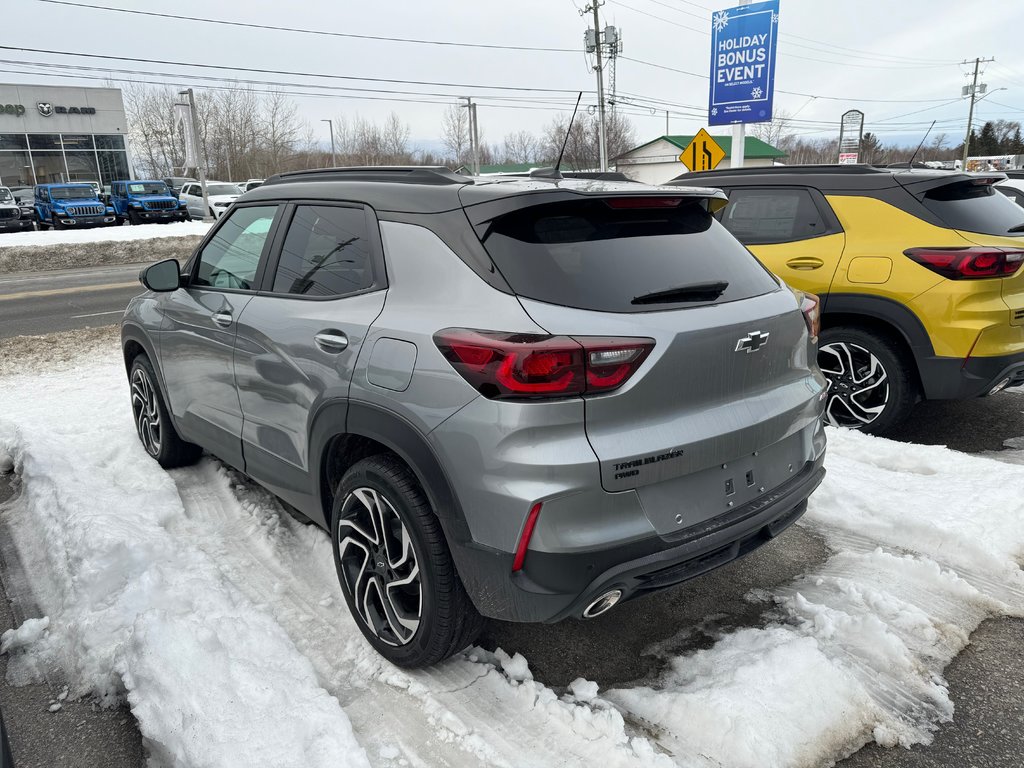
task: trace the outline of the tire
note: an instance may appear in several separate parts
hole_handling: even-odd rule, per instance
[[[908,416],[919,397],[914,365],[909,356],[892,337],[883,332],[848,326],[823,329],[819,339],[818,365],[829,382],[824,421],[834,426],[858,429],[868,434],[883,435],[899,426]]]
[[[345,473],[337,489],[332,516],[332,542],[338,575],[350,612],[369,643],[389,661],[403,668],[425,667],[444,660],[473,642],[482,630],[483,621],[470,600],[457,573],[440,524],[411,470],[395,456],[383,454],[360,460]]]
[[[127,219],[131,225],[138,225],[140,222],[136,213],[130,210],[127,215]]]
[[[140,441],[148,454],[158,461],[163,468],[168,469],[195,464],[203,453],[201,447],[181,439],[171,421],[151,363],[145,354],[140,354],[133,361],[129,376],[129,381],[133,418]]]

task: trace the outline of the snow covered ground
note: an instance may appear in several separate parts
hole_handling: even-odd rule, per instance
[[[146,224],[131,226],[102,227],[77,230],[43,230],[0,234],[0,247],[9,246],[46,246],[58,244],[72,244],[102,242],[139,240],[194,235],[205,235],[213,224],[200,221],[189,221],[164,224]]]
[[[564,766],[807,767],[829,764],[873,739],[888,746],[929,741],[935,728],[955,715],[941,672],[985,617],[1024,614],[1024,466],[831,430],[827,477],[803,522],[826,537],[834,553],[825,563],[788,584],[749,595],[766,610],[760,626],[721,633],[711,648],[679,654],[668,641],[650,649],[665,660],[661,676],[614,687],[583,678],[557,691],[532,678],[528,658],[474,649],[431,670],[408,672],[387,665],[367,646],[345,610],[326,535],[287,516],[270,495],[209,458],[192,468],[165,473],[142,452],[131,424],[123,365],[116,351],[28,374],[0,378],[0,456],[10,454],[20,478],[20,494],[0,510],[0,525],[14,537],[46,617],[3,636],[15,679],[29,681],[48,665],[61,664],[73,682],[72,695],[128,700],[157,766]]]

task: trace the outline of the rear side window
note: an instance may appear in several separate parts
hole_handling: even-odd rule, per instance
[[[683,200],[675,207],[629,208],[613,207],[617,201],[637,198],[617,198],[553,203],[521,209],[496,219],[483,238],[484,247],[516,294],[544,302],[583,309],[610,312],[643,312],[738,300],[774,291],[778,284],[754,257],[713,218],[702,201]],[[649,301],[653,294],[672,292],[662,300]]]
[[[992,185],[984,183],[980,184],[968,180],[945,185],[928,191],[921,202],[948,227],[958,230],[990,235],[1009,236],[1024,235],[1024,210],[1010,198],[996,191]]]
[[[273,285],[273,292],[316,297],[343,296],[367,290],[375,284],[375,277],[368,236],[365,211],[361,208],[326,206],[300,205],[296,209],[283,246]]]
[[[744,244],[766,244],[798,241],[826,234],[828,228],[808,191],[800,188],[780,189],[735,189],[730,193],[729,202],[721,219],[726,228]]]

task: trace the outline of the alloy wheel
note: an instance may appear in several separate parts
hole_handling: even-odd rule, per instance
[[[131,383],[131,397],[134,416],[139,437],[146,451],[153,457],[157,457],[160,451],[162,440],[162,428],[156,390],[146,370],[141,367],[136,367],[132,374]]]
[[[887,372],[877,357],[864,347],[848,342],[832,342],[822,346],[818,353],[818,363],[828,382],[828,397],[825,413],[826,422],[834,427],[861,428],[874,422],[884,411],[889,401],[889,382]]]
[[[350,493],[342,506],[337,535],[342,578],[359,617],[378,639],[389,645],[402,646],[410,642],[416,634],[422,615],[422,585],[419,566],[409,531],[392,504],[378,491],[368,487],[360,487]]]

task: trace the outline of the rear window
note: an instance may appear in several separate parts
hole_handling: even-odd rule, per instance
[[[983,234],[1005,236],[1024,236],[1024,210],[1012,200],[996,191],[991,184],[977,184],[970,181],[962,181],[929,190],[922,201],[926,208],[941,219],[949,228]]]
[[[521,209],[494,220],[483,239],[484,246],[513,290],[525,298],[582,309],[611,312],[643,312],[734,301],[772,292],[779,286],[772,276],[707,210],[705,200],[693,201],[684,198],[676,208],[613,208],[614,200],[602,199],[553,203]],[[668,297],[664,300],[636,301],[672,289],[692,289],[692,294],[684,299]]]

